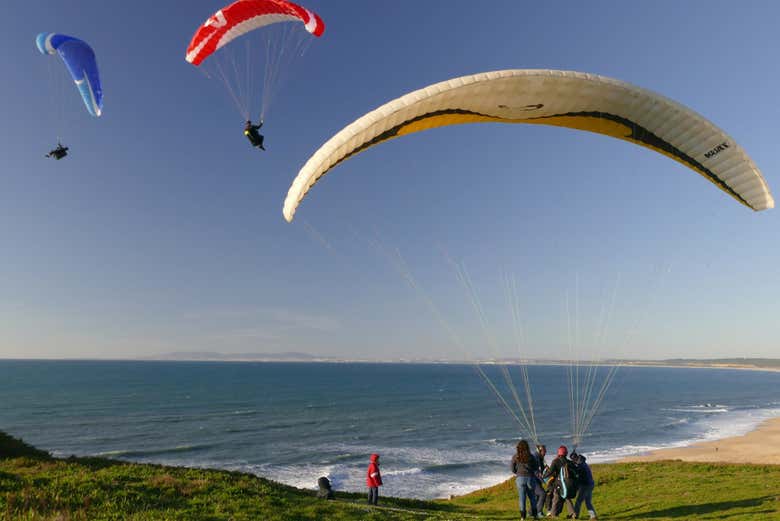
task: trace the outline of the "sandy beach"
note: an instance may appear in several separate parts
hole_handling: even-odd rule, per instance
[[[686,447],[657,450],[641,456],[635,456],[619,460],[623,462],[644,461],[676,460],[702,462],[742,463],[763,464],[780,464],[780,418],[773,418],[763,423],[756,429],[742,436],[728,438],[712,441],[699,443]]]
[[[657,363],[646,363],[635,361],[627,361],[620,364],[623,367],[652,367],[674,369],[711,369],[734,370],[772,372],[780,372],[780,367],[745,364],[712,363],[692,364],[666,364],[661,362]]]

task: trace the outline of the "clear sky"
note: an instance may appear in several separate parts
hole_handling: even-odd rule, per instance
[[[429,299],[472,356],[516,353],[503,275],[516,277],[527,356],[566,357],[571,344],[582,357],[779,356],[780,212],[750,212],[691,171],[659,154],[603,136],[549,127],[514,125],[466,125],[416,134],[377,146],[339,166],[315,187],[290,225],[280,211],[289,184],[309,156],[334,133],[364,113],[411,90],[457,76],[499,69],[552,68],[598,73],[652,89],[693,108],[731,134],[754,159],[778,197],[780,184],[778,152],[780,5],[776,2],[595,2],[306,0],[328,25],[323,39],[314,42],[265,120],[267,154],[251,149],[242,134],[242,120],[221,87],[184,61],[184,51],[196,27],[223,3],[212,1],[11,1],[0,38],[0,177],[0,357],[135,357],[175,351],[258,352],[300,351],[325,355],[374,358],[463,356],[425,300]],[[97,51],[104,87],[104,117],[89,118],[74,87],[67,85],[63,139],[73,153],[60,163],[44,159],[60,131],[51,100],[50,68],[61,64],[38,53],[33,37],[46,30],[85,38]],[[447,257],[466,266],[483,306],[487,329],[498,347],[491,352],[488,339]],[[383,250],[400,250],[421,290],[415,291],[398,273]]]

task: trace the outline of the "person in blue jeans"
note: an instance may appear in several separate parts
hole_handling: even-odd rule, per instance
[[[577,468],[579,479],[579,489],[574,509],[575,516],[579,516],[581,506],[584,501],[589,514],[589,518],[593,520],[598,518],[592,503],[592,495],[595,485],[590,468],[586,462],[586,457],[575,452],[571,457]]]
[[[537,465],[537,460],[531,453],[527,441],[521,439],[516,446],[516,452],[511,461],[511,469],[516,478],[516,486],[518,490],[519,502],[519,508],[522,519],[526,519],[526,497],[531,506],[532,518],[537,516],[536,498],[534,492],[534,484],[536,479]]]

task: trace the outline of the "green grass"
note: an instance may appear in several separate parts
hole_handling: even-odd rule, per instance
[[[380,507],[367,507],[363,494],[338,493],[335,501],[317,501],[313,492],[294,488],[251,475],[233,472],[126,463],[98,458],[57,459],[9,437],[0,435],[0,520],[195,520],[415,520],[518,519],[514,482],[510,481],[451,500],[425,501],[382,497]],[[601,519],[630,520],[683,520],[687,519],[780,520],[780,466],[694,464],[678,462],[594,465],[593,470],[597,483],[594,500]]]
[[[688,463],[677,461],[593,465],[592,469],[597,486],[594,492],[594,504],[601,520],[649,520],[726,519],[730,521],[743,520],[780,520],[780,466]],[[472,506],[472,512],[484,511],[489,519],[512,519],[511,515],[502,517],[501,513],[516,508],[516,494],[510,481],[454,500],[455,504]]]

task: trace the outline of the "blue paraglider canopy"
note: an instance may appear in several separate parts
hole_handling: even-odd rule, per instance
[[[97,117],[101,115],[103,104],[103,97],[97,63],[94,51],[85,41],[69,36],[56,33],[41,33],[36,38],[36,44],[42,54],[59,54],[66,66],[75,83],[90,114]]]

